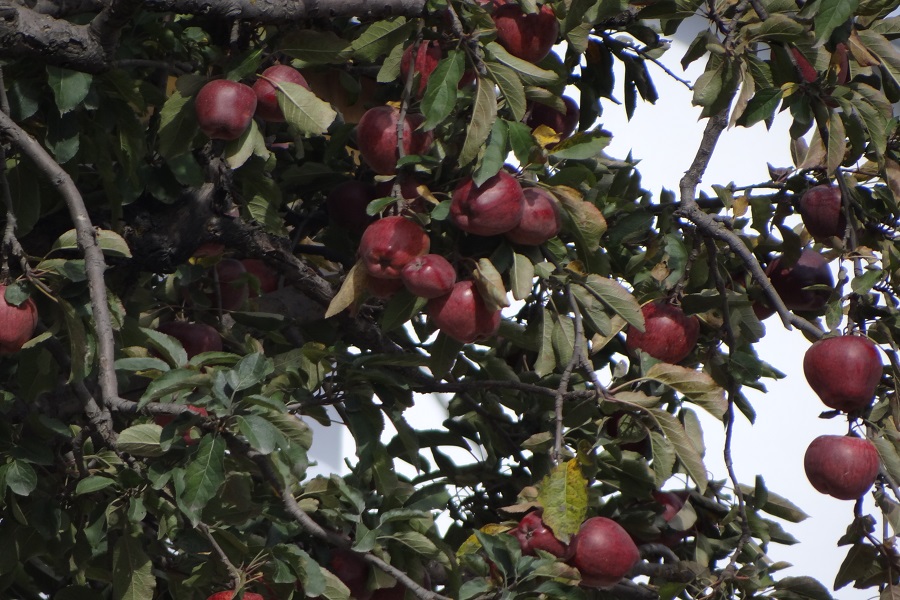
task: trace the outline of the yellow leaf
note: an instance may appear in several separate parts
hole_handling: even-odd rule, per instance
[[[363,263],[360,259],[351,269],[348,273],[340,289],[330,303],[325,315],[326,319],[338,314],[355,303],[366,291],[366,284],[367,274]]]

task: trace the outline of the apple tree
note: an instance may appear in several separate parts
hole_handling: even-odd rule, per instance
[[[215,0],[1,0],[0,5],[0,191],[5,217],[0,256],[0,596],[19,599],[390,598],[831,598],[830,587],[861,586],[886,599],[899,597],[900,562],[893,540],[900,527],[900,406],[897,401],[900,148],[894,104],[900,100],[900,23],[893,0],[639,0]],[[782,574],[768,549],[795,541],[789,525],[806,517],[787,491],[737,479],[731,458],[734,422],[757,414],[744,392],[783,375],[756,352],[765,319],[813,342],[803,367],[828,417],[847,421],[847,435],[817,438],[804,459],[813,486],[847,502],[846,560],[832,582]],[[705,20],[680,62],[706,64],[703,74],[689,85],[706,130],[687,173],[660,192],[643,189],[637,161],[605,152],[614,132],[601,127],[605,110],[640,119],[658,98],[653,79],[679,76],[659,61],[684,22]],[[718,139],[728,127],[765,128],[778,113],[792,121],[788,140],[795,164],[771,166],[769,180],[741,188],[722,180],[699,189]],[[352,436],[356,450],[343,474],[310,475],[317,445],[309,425],[314,421]],[[409,410],[436,393],[446,408],[424,428],[413,425]],[[706,448],[698,415],[703,411],[722,424],[726,445]],[[710,472],[703,456],[725,456],[726,473]],[[877,513],[864,511],[863,496],[873,496]]]

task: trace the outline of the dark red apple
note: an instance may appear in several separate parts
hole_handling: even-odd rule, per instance
[[[493,311],[487,308],[473,281],[468,280],[457,282],[449,294],[429,300],[426,309],[430,318],[441,331],[450,337],[462,343],[471,343],[493,335],[499,327],[501,315],[499,310]]]
[[[565,112],[561,112],[547,105],[531,101],[524,123],[534,130],[543,124],[559,134],[560,140],[570,137],[578,126],[580,115],[580,110],[576,102],[568,96],[561,96],[565,106]]]
[[[641,306],[645,322],[645,331],[641,332],[631,325],[628,329],[626,336],[626,346],[632,352],[640,350],[661,361],[673,364],[680,362],[690,354],[696,344],[699,333],[699,321],[696,316],[687,316],[680,308],[669,303],[665,300],[657,300]]]
[[[171,321],[159,325],[157,330],[175,338],[181,343],[189,359],[203,352],[219,352],[223,349],[221,336],[217,330],[206,324],[181,321]]]
[[[240,260],[246,272],[254,276],[258,280],[259,288],[259,293],[254,289],[249,290],[250,296],[255,297],[259,295],[274,292],[278,287],[280,277],[278,273],[264,261],[260,259],[247,258]]]
[[[358,235],[363,233],[374,218],[366,213],[366,209],[369,203],[378,197],[375,187],[369,183],[353,180],[349,180],[341,183],[331,190],[326,198],[326,205],[329,216],[334,223],[343,228]]]
[[[442,256],[435,254],[427,254],[415,258],[400,270],[403,283],[410,292],[417,296],[430,299],[445,295],[451,292],[456,281],[456,271],[450,262]]]
[[[834,435],[822,435],[813,440],[806,452],[804,459],[804,468],[809,481],[818,492],[843,500],[856,500],[872,487],[879,471],[879,458],[876,448],[869,440],[855,437]]]
[[[512,229],[506,232],[505,236],[514,243],[526,245],[540,245],[553,238],[559,233],[562,224],[559,205],[555,197],[541,187],[528,187],[523,190],[524,205],[523,212],[520,222]]]
[[[414,62],[412,58],[414,45],[408,46],[403,52],[400,65],[401,80],[405,87],[412,64],[414,71],[419,77],[419,82],[415,92],[419,99],[423,96],[430,76],[437,66],[442,57],[442,51],[437,40],[430,40],[419,44]]]
[[[160,414],[154,416],[155,423],[163,427],[171,423],[175,420],[175,415],[167,414]],[[196,445],[199,441],[199,439],[193,438],[190,433],[190,429],[182,433],[182,438],[187,446]],[[188,405],[187,408],[192,412],[201,416],[207,416],[208,412],[205,408]]]
[[[827,407],[848,412],[866,407],[871,403],[882,374],[883,367],[879,351],[875,343],[866,337],[850,335],[827,338],[817,341],[806,351],[803,362],[804,373],[810,386]]]
[[[37,325],[38,318],[36,305],[30,297],[18,306],[10,304],[5,300],[6,285],[0,285],[0,356],[8,355],[18,352],[22,347],[32,336]]]
[[[401,279],[386,279],[380,278],[367,274],[366,284],[366,288],[373,297],[384,300],[391,298],[404,287],[403,283]]]
[[[497,41],[511,54],[524,60],[535,63],[545,58],[556,42],[559,34],[559,26],[554,13],[548,4],[544,4],[537,13],[527,14],[516,4],[504,4],[495,7],[492,18],[497,29]]]
[[[843,237],[846,227],[846,219],[844,214],[841,191],[838,187],[830,185],[819,185],[809,189],[803,193],[799,201],[799,210],[805,227],[815,239],[827,239],[833,237]]]
[[[224,258],[218,262],[214,268],[219,290],[218,299],[214,294],[210,296],[210,301],[214,306],[217,301],[221,301],[221,309],[228,311],[238,310],[245,304],[249,296],[249,289],[246,276],[247,271],[241,261],[231,258]]]
[[[413,258],[429,253],[430,239],[422,227],[413,221],[400,216],[388,216],[372,223],[364,232],[359,245],[359,255],[362,259],[369,274],[375,277],[390,279],[399,279],[401,271]]]
[[[265,69],[252,87],[257,98],[256,115],[269,122],[284,122],[285,118],[277,99],[277,84],[284,83],[297,84],[309,90],[309,86],[303,75],[296,69],[291,66],[278,64]]]
[[[370,600],[372,593],[367,586],[370,568],[361,556],[357,553],[347,549],[338,549],[333,552],[327,568],[344,583],[350,591],[351,598],[362,600]]]
[[[465,178],[455,189],[452,195],[449,214],[451,222],[458,228],[475,235],[488,236],[502,234],[511,230],[521,221],[524,210],[525,202],[523,191],[517,180],[503,169],[483,183],[479,188],[470,177]]]
[[[215,593],[207,598],[207,600],[232,600],[238,592],[236,591],[224,591]],[[245,600],[265,600],[262,595],[252,592],[244,591],[242,598]]]
[[[824,257],[814,250],[808,248],[803,250],[795,265],[782,265],[781,257],[775,258],[766,269],[766,273],[775,289],[788,309],[798,311],[820,311],[825,305],[831,293],[829,290],[806,290],[807,287],[821,284],[832,288],[834,284],[832,274],[827,261]]]
[[[249,126],[256,109],[257,99],[256,93],[248,86],[238,82],[222,79],[211,81],[203,86],[195,97],[195,109],[200,130],[211,139],[228,140],[238,139]]]
[[[542,520],[541,511],[536,511],[526,514],[515,529],[509,531],[518,540],[523,554],[532,556],[536,556],[536,550],[542,550],[561,558],[567,554],[567,546],[557,539],[552,531]]]
[[[359,121],[356,131],[357,144],[363,159],[376,174],[389,175],[397,173],[396,164],[399,159],[397,127],[399,119],[399,110],[389,106],[379,106],[368,110]],[[405,155],[426,153],[433,144],[433,132],[416,131],[424,120],[424,116],[416,114],[407,114],[404,123],[403,146]]]
[[[638,549],[627,532],[613,520],[603,517],[594,517],[586,520],[570,542],[567,562],[580,571],[583,586],[603,588],[615,585],[630,571],[640,558]]]

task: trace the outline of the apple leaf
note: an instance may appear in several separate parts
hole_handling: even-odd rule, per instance
[[[553,147],[550,153],[554,157],[562,159],[588,159],[600,156],[602,151],[610,144],[612,137],[609,133],[603,130],[593,130],[595,131],[577,133],[557,144]]]
[[[510,306],[506,291],[501,274],[497,270],[488,258],[482,258],[478,260],[473,276],[476,285],[487,308],[492,311]]]
[[[451,50],[439,63],[429,78],[425,93],[421,105],[421,109],[426,119],[422,127],[425,131],[431,130],[446,119],[452,112],[456,104],[458,92],[458,84],[462,76],[465,65],[465,56],[463,52],[456,50]]]
[[[481,150],[489,135],[497,115],[497,100],[492,83],[480,77],[478,77],[476,96],[471,120],[467,128],[465,141],[459,155],[459,165],[464,166],[473,161]]]
[[[485,61],[485,68],[487,69],[488,75],[497,85],[516,121],[520,121],[524,118],[526,110],[526,97],[524,87],[520,78],[513,69],[498,62],[490,61]]]
[[[47,66],[47,82],[54,96],[55,102],[60,115],[70,112],[80,105],[88,95],[93,79],[91,74],[54,66]]]
[[[97,229],[95,231],[97,244],[103,251],[105,255],[120,258],[131,258],[132,255],[126,241],[117,233],[111,230]],[[71,229],[59,236],[52,246],[52,250],[79,250],[76,229]]]
[[[873,31],[864,29],[857,32],[860,39],[866,49],[877,57],[885,68],[887,72],[896,83],[900,86],[900,51],[885,37]]]
[[[345,62],[351,46],[347,41],[331,31],[305,29],[295,31],[288,35],[280,45],[279,50],[288,56],[300,60],[306,65],[341,64]]]
[[[784,520],[795,523],[799,523],[809,518],[809,515],[789,500],[781,496],[770,491],[766,490],[764,502],[760,502],[760,500],[757,496],[756,488],[742,484],[741,489],[744,494],[746,499],[756,508],[771,515]]]
[[[286,438],[289,443],[297,445],[306,450],[310,450],[313,439],[313,434],[311,429],[303,419],[291,414],[269,411],[262,416],[269,422]]]
[[[381,317],[381,329],[386,332],[391,331],[401,326],[422,310],[428,300],[417,296],[405,289],[401,289],[398,293],[394,295],[386,305]]]
[[[111,486],[117,486],[117,481],[111,477],[100,475],[92,475],[78,481],[75,491],[76,496],[92,493],[96,492]]]
[[[68,382],[71,383],[83,380],[87,374],[91,371],[96,350],[96,345],[94,339],[88,335],[84,322],[73,306],[62,298],[57,298],[57,304],[62,310],[70,343],[72,362]]]
[[[538,377],[542,377],[554,371],[556,367],[555,355],[553,350],[552,339],[554,324],[552,313],[545,308],[542,312],[541,333],[539,352],[538,356],[534,364],[534,369],[535,373]]]
[[[149,339],[149,341],[155,349],[162,353],[164,359],[172,366],[181,366],[188,362],[188,357],[180,341],[173,337],[156,330],[147,328],[141,328],[141,330]]]
[[[879,560],[879,551],[872,545],[861,543],[854,543],[839,568],[833,586],[836,591],[851,582],[867,579],[880,573]]]
[[[531,295],[534,283],[535,270],[532,261],[522,254],[514,253],[513,258],[513,264],[510,273],[510,282],[512,295],[515,300],[523,300],[527,298]]]
[[[640,331],[644,332],[644,320],[640,305],[634,297],[626,288],[616,281],[609,278],[594,274],[590,274],[583,285],[589,290],[601,301],[628,323],[635,327]]]
[[[819,4],[814,20],[814,29],[817,42],[822,42],[828,40],[834,30],[844,24],[856,11],[859,4],[859,0],[822,0]]]
[[[355,303],[360,298],[366,293],[366,280],[368,276],[363,262],[360,259],[351,269],[347,274],[340,289],[332,299],[325,314],[324,318],[329,318],[338,314]]]
[[[324,577],[324,588],[319,596],[328,600],[350,600],[350,590],[337,576],[327,569],[322,568],[321,572]]]
[[[224,157],[229,167],[233,170],[240,168],[251,156],[256,155],[264,157],[268,156],[269,152],[265,145],[265,141],[256,120],[251,120],[250,125],[237,140],[233,140],[226,145]]]
[[[837,112],[830,112],[827,127],[829,133],[828,138],[826,162],[826,168],[829,173],[835,173],[843,161],[845,156],[847,147],[845,126],[841,117]]]
[[[183,95],[176,89],[165,103],[160,112],[159,139],[159,151],[164,158],[170,159],[190,151],[192,141],[198,130],[198,126],[192,98]]]
[[[178,391],[184,390],[188,390],[201,385],[208,385],[211,376],[207,373],[202,373],[192,369],[175,369],[170,371],[165,372],[152,382],[145,390],[139,401],[139,407],[143,407],[147,403]]]
[[[29,496],[37,487],[38,479],[33,467],[28,463],[23,460],[15,459],[10,462],[0,467],[0,492],[4,493],[7,486],[14,494],[25,497]]]
[[[201,438],[197,453],[192,461],[188,464],[183,478],[175,479],[176,501],[180,509],[195,527],[201,519],[202,510],[211,499],[215,496],[225,479],[224,461],[226,445],[224,439],[217,435],[206,435]]]
[[[113,597],[117,600],[142,600],[153,597],[156,585],[156,580],[152,572],[152,564],[150,559],[144,551],[141,536],[137,533],[128,532],[116,541],[113,551],[112,575]]]
[[[584,288],[576,285],[575,285],[571,287],[574,296],[581,310],[582,316],[586,324],[595,332],[605,336],[611,334],[611,326],[610,319],[602,303],[593,296]]]
[[[725,397],[725,391],[706,373],[676,365],[659,362],[651,367],[645,374],[646,378],[660,382],[677,391],[718,419],[723,419],[728,407]]]
[[[380,56],[389,52],[396,46],[409,39],[415,25],[412,21],[408,22],[405,17],[396,17],[396,18],[379,21],[372,24],[358,37],[351,44],[351,50],[355,58],[367,62],[373,62]]]
[[[796,20],[785,14],[779,13],[772,13],[762,22],[747,26],[744,30],[749,36],[748,41],[759,41],[764,40],[788,42],[794,42],[803,39],[806,34],[806,30],[802,24]]]
[[[774,114],[783,96],[783,91],[779,88],[765,88],[757,91],[754,96],[750,99],[744,111],[736,121],[737,125],[749,128],[762,121],[768,121]]]
[[[509,153],[508,144],[508,135],[506,121],[498,119],[494,121],[484,153],[482,160],[472,176],[476,186],[480,186],[486,181],[498,173],[503,166],[505,160]]]
[[[267,455],[271,453],[284,442],[284,438],[281,433],[270,421],[259,415],[251,414],[237,417],[237,421],[239,430],[253,448],[262,454]]]
[[[555,83],[559,78],[558,74],[552,71],[543,69],[530,62],[514,56],[509,53],[498,42],[490,42],[485,48],[489,55],[513,70],[518,73],[524,83],[538,85]]]
[[[600,241],[607,228],[607,223],[599,209],[589,201],[572,202],[570,194],[560,193],[559,188],[553,188],[554,194],[563,200],[563,206],[574,228],[573,232],[582,244],[578,245],[586,252],[595,252],[600,246]]]
[[[145,423],[132,426],[122,431],[119,435],[117,442],[117,448],[134,456],[151,457],[163,456],[164,452],[160,446],[160,440],[162,429],[159,425],[152,423]]]
[[[660,488],[672,477],[676,458],[676,453],[672,446],[666,440],[663,435],[656,431],[650,431],[651,449],[653,459],[651,464],[654,476],[654,481],[657,487]]]
[[[302,133],[314,135],[325,133],[337,116],[336,111],[326,102],[317,97],[313,92],[300,85],[288,82],[276,82],[278,103],[284,115],[286,122],[296,128]]]
[[[429,367],[432,373],[437,380],[443,379],[451,370],[462,349],[463,344],[440,332],[437,337],[429,349],[430,358]]]
[[[586,517],[588,505],[588,483],[576,459],[572,459],[555,467],[539,484],[538,501],[543,508],[542,521],[553,530],[555,536],[564,543],[568,543],[572,535],[576,533]]]
[[[694,480],[701,494],[705,492],[708,482],[707,471],[700,452],[682,425],[675,416],[662,409],[651,408],[646,411],[654,420],[665,436],[688,475]]]

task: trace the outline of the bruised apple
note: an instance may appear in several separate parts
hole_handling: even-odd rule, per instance
[[[228,140],[237,140],[249,126],[256,109],[257,97],[253,89],[243,83],[222,79],[207,82],[195,96],[195,110],[200,130],[211,139]]]
[[[283,83],[296,84],[309,90],[309,86],[303,75],[296,69],[288,65],[274,65],[264,70],[252,87],[257,99],[256,110],[256,115],[266,121],[273,122],[284,122],[285,118],[277,98],[278,84]]]
[[[19,351],[22,347],[32,336],[37,325],[37,306],[30,297],[18,306],[8,303],[5,298],[6,286],[0,284],[0,356],[12,354]]]
[[[430,246],[429,236],[420,225],[401,216],[388,216],[372,223],[364,232],[359,245],[359,254],[369,274],[375,277],[387,279],[399,279],[402,269],[415,258],[428,253]]]
[[[810,386],[827,407],[848,412],[866,407],[872,402],[876,388],[881,378],[883,367],[879,351],[875,343],[866,337],[850,335],[827,338],[817,341],[805,352],[803,363],[804,374]]]
[[[848,436],[830,435],[823,435],[814,439],[806,451],[804,458],[804,468],[809,481],[818,492],[843,500],[856,500],[871,488],[879,472],[879,456],[874,444],[866,439]]]
[[[499,327],[501,315],[499,310],[490,310],[485,304],[472,280],[456,282],[449,294],[429,300],[426,309],[429,316],[436,326],[448,336],[462,343],[471,343],[488,337],[496,332]]]
[[[399,110],[389,106],[379,106],[370,109],[364,114],[357,125],[356,134],[357,144],[363,159],[376,174],[386,175],[396,174],[397,170],[396,164],[399,159],[397,127],[399,120]],[[425,154],[433,143],[433,133],[418,131],[417,128],[425,121],[421,114],[407,114],[404,121],[403,147],[404,155]]]
[[[517,225],[505,233],[506,238],[515,243],[526,245],[540,245],[553,238],[559,233],[562,224],[559,205],[556,199],[547,191],[538,187],[528,187],[523,190],[524,207],[521,219]]]
[[[452,195],[449,216],[452,223],[460,229],[469,233],[482,236],[488,236],[502,234],[510,231],[521,221],[525,206],[525,200],[521,186],[515,178],[503,169],[495,175],[486,180],[481,186],[477,186],[472,178],[468,177],[458,184]]]
[[[640,350],[663,362],[674,364],[680,362],[690,354],[696,344],[699,333],[699,321],[696,316],[688,316],[678,307],[671,304],[664,300],[658,300],[645,304],[642,308],[646,329],[642,333],[632,326],[628,328],[626,336],[626,346],[630,351]]]
[[[603,516],[586,519],[569,544],[568,563],[579,570],[582,578],[582,585],[590,587],[605,588],[613,586],[625,576],[640,559],[639,551],[629,534],[616,522]]]
[[[401,271],[401,279],[403,283],[410,292],[419,297],[431,299],[450,293],[456,281],[456,271],[450,262],[441,255],[433,254],[425,254],[410,261]]]

